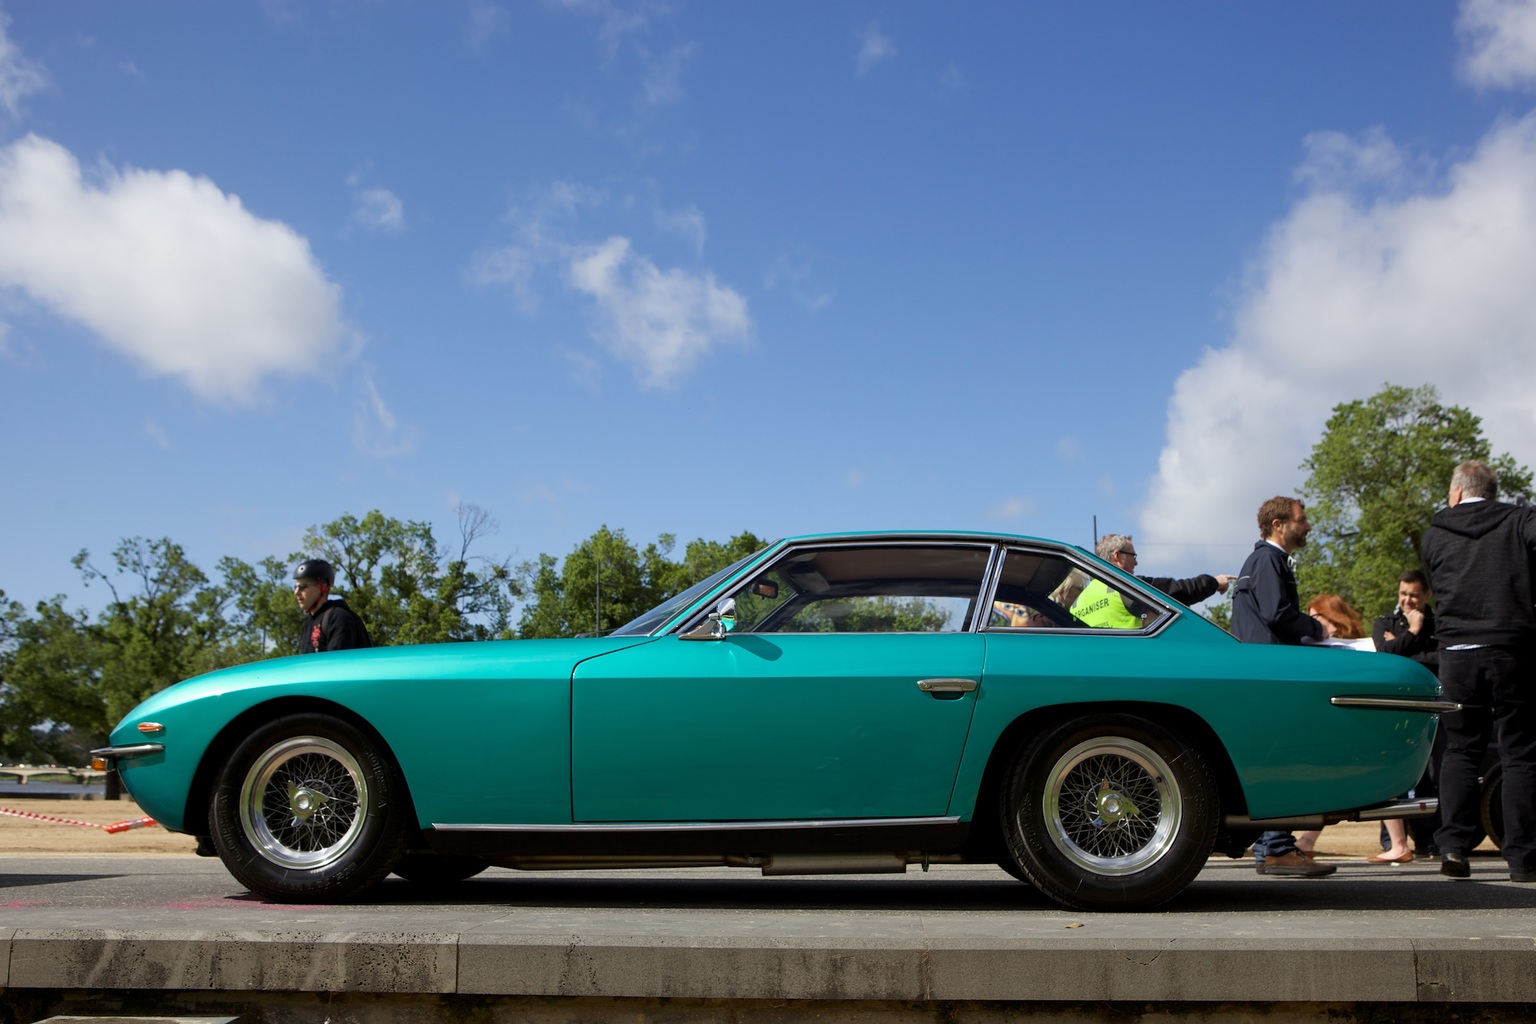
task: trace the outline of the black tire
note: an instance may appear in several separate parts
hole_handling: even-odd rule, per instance
[[[451,884],[471,878],[490,867],[489,862],[478,858],[421,851],[410,851],[394,867],[394,874],[419,885],[434,886]]]
[[[345,900],[374,886],[396,866],[406,848],[408,800],[398,770],[370,738],[345,720],[319,714],[289,715],[259,728],[240,744],[220,773],[209,811],[211,837],[222,861],[238,881],[257,894],[276,902]]]
[[[1498,848],[1502,849],[1502,839],[1504,824],[1502,797],[1502,766],[1496,762],[1491,768],[1486,769],[1480,781],[1480,820],[1488,839]]]
[[[1069,907],[1093,911],[1149,909],[1180,894],[1203,868],[1213,846],[1218,822],[1217,789],[1205,757],[1178,736],[1145,719],[1127,715],[1106,715],[1067,721],[1048,729],[1025,745],[1011,764],[1001,794],[1002,829],[1010,852],[1027,878],[1047,896]]]
[[[1018,865],[1009,859],[1005,858],[998,862],[998,867],[1015,879],[1028,885],[1032,885],[1032,881],[1028,877]]]

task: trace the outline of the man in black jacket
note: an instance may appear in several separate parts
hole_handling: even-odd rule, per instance
[[[1439,659],[1434,613],[1428,605],[1430,594],[1427,577],[1420,569],[1409,569],[1400,574],[1396,606],[1393,612],[1378,617],[1373,625],[1372,636],[1377,651],[1408,657],[1420,663],[1432,672],[1438,673]],[[1418,854],[1436,854],[1438,849],[1433,838],[1441,820],[1437,815],[1410,818],[1403,822],[1404,830],[1411,835]],[[1444,749],[1444,729],[1437,729],[1430,760],[1413,791],[1414,797],[1433,797],[1438,795],[1439,763]],[[1381,833],[1391,839],[1394,847],[1400,845],[1403,837],[1385,822]]]
[[[1304,612],[1299,603],[1297,581],[1289,559],[1305,542],[1310,529],[1303,504],[1295,498],[1278,496],[1263,503],[1257,516],[1261,539],[1245,561],[1232,591],[1231,634],[1243,642],[1297,645],[1304,638],[1322,639],[1328,628]],[[1257,873],[1318,878],[1335,872],[1335,866],[1317,863],[1309,854],[1297,848],[1294,833],[1278,831],[1263,833],[1253,846]]]
[[[1480,829],[1478,773],[1491,736],[1497,738],[1503,775],[1504,833],[1501,850],[1509,866],[1511,882],[1536,882],[1536,591],[1533,587],[1532,561],[1536,558],[1536,514],[1530,509],[1497,501],[1497,474],[1483,462],[1469,460],[1456,467],[1448,492],[1449,507],[1436,512],[1422,542],[1422,561],[1437,601],[1441,683],[1445,697],[1462,705],[1461,710],[1440,716],[1446,742],[1440,769],[1441,826],[1436,833],[1443,874],[1455,878],[1470,877],[1467,856]]]
[[[1393,612],[1378,617],[1373,625],[1372,636],[1377,651],[1410,657],[1432,671],[1437,671],[1439,661],[1434,612],[1427,604],[1430,594],[1427,576],[1420,569],[1409,569],[1400,574],[1397,605]]]
[[[1236,577],[1228,575],[1201,575],[1185,579],[1137,576],[1136,578],[1185,605],[1194,605],[1218,593],[1226,593],[1229,582]],[[1133,576],[1139,559],[1130,535],[1105,534],[1096,542],[1095,551],[1097,555]]]
[[[360,617],[340,598],[330,598],[335,576],[333,566],[321,559],[309,559],[299,564],[295,572],[295,595],[303,616],[296,652],[302,654],[371,647],[371,639]]]

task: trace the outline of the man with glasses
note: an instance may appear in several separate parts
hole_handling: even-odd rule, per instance
[[[296,651],[301,654],[371,647],[371,639],[360,617],[340,598],[330,597],[335,577],[333,566],[321,559],[310,559],[300,563],[295,572],[294,593],[304,617]]]
[[[1138,576],[1139,580],[1186,605],[1195,605],[1219,593],[1225,594],[1234,575],[1201,575],[1184,579]],[[1095,554],[1129,574],[1136,575],[1135,571],[1139,563],[1132,536],[1106,533],[1095,545]]]

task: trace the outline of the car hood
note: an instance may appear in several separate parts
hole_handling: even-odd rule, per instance
[[[155,714],[157,710],[209,697],[233,696],[248,690],[294,690],[321,696],[333,689],[350,689],[359,683],[484,677],[489,674],[509,680],[567,675],[583,660],[653,641],[647,636],[553,639],[487,641],[399,646],[292,656],[249,663],[193,677],[150,696],[127,715],[117,729]],[[114,742],[125,741],[114,729]]]

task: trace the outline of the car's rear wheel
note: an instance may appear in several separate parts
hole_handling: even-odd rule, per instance
[[[1002,791],[1002,827],[1011,853],[1024,875],[1045,894],[1066,905],[1087,910],[1136,910],[1158,906],[1181,892],[1201,870],[1213,846],[1217,823],[1217,789],[1205,757],[1180,737],[1150,721],[1130,715],[1106,715],[1067,721],[1048,729],[1023,746],[1011,765]]]
[[[490,863],[482,859],[465,856],[441,854],[425,851],[412,851],[406,853],[394,868],[394,874],[420,885],[445,885],[465,880],[486,870]]]
[[[220,857],[236,879],[256,893],[275,901],[342,900],[375,885],[393,869],[405,850],[407,825],[405,790],[397,769],[368,736],[346,721],[324,714],[289,715],[257,729],[240,744],[221,771],[210,806],[210,832]]]

